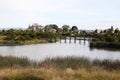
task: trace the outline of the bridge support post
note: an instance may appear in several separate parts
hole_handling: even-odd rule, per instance
[[[65,38],[65,44],[66,42],[66,36]]]
[[[69,42],[70,44],[71,42],[71,37],[70,35]]]
[[[76,43],[76,35],[74,38],[74,43]]]

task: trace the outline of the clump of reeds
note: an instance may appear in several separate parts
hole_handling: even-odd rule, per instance
[[[32,60],[31,60],[26,57],[20,57],[6,56],[2,57],[4,56],[0,56],[0,68],[11,68],[13,67],[18,68],[16,67],[20,68],[18,67],[24,68],[28,67],[41,68],[48,68],[63,69],[68,69],[66,68],[77,69],[81,68],[88,69],[92,69],[93,67],[97,67],[107,70],[111,71],[112,70],[120,70],[120,61],[118,60],[114,61],[110,60],[95,60],[91,61],[87,58],[81,57],[69,57],[59,58],[59,57],[51,59],[49,58],[41,62],[40,60],[40,62],[38,61],[39,62]]]
[[[81,68],[90,68],[91,67],[91,63],[90,63],[89,59],[82,57],[83,58],[76,57],[72,57],[60,58],[59,57],[52,59],[48,59],[42,62],[42,64],[41,62],[39,66],[44,67],[53,67],[61,69],[72,68],[72,69]]]
[[[0,68],[9,67],[27,67],[31,65],[32,63],[27,57],[23,57],[19,58],[20,57],[7,56],[2,57],[4,56],[0,56]]]
[[[91,61],[87,58],[81,57],[73,57],[59,58],[60,57],[52,59],[47,59],[41,63],[40,64],[39,66],[41,67],[48,68],[54,67],[55,68],[64,69],[69,68],[74,69],[81,68],[90,69],[94,67],[98,67],[103,69],[111,71],[112,70],[120,70],[120,61],[118,60],[113,61],[111,60],[96,60],[98,59]]]
[[[92,63],[93,66],[97,66],[107,70],[119,70],[120,68],[120,61],[118,60],[113,61],[111,60],[101,60],[103,61],[98,60],[94,60]]]

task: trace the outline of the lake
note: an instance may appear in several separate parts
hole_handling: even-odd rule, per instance
[[[82,41],[77,40],[75,44],[73,39],[72,41],[71,39],[71,43],[69,43],[69,40],[66,40],[66,44],[64,40],[61,40],[61,42],[52,43],[38,44],[27,45],[17,46],[1,46],[0,49],[0,55],[5,56],[9,55],[21,57],[27,57],[34,60],[45,60],[47,58],[63,57],[73,56],[76,57],[86,57],[90,59],[91,60],[97,59],[102,60],[106,59],[115,60],[120,60],[120,51],[115,50],[111,50],[97,49],[90,49],[89,46],[89,41],[85,41],[81,40]]]

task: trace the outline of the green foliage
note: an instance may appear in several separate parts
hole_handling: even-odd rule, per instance
[[[105,32],[97,34],[97,35],[96,39],[97,37],[97,41],[93,42],[90,42],[90,47],[94,47],[103,48],[115,48],[120,49],[120,32],[118,28],[117,28],[114,30],[113,26],[109,29],[103,31]]]
[[[6,35],[7,35],[6,40],[14,40],[15,36],[16,36],[15,31],[14,29],[9,29],[11,30],[7,30]]]
[[[119,34],[119,29],[117,27],[114,32],[115,34]]]
[[[120,43],[116,42],[90,42],[90,47],[93,48],[91,47],[102,48],[112,48],[117,49],[115,48],[120,49]]]
[[[44,29],[45,29],[45,32],[54,32],[52,31],[57,32],[58,30],[58,26],[55,24],[48,24],[50,25],[46,25]]]
[[[7,30],[3,30],[0,32],[1,36],[6,36],[4,40],[4,42],[8,42],[6,41],[11,42],[15,42],[18,41],[16,42],[21,41],[31,40],[38,39],[43,39],[48,40],[49,39],[53,39],[59,36],[60,35],[56,32],[47,32],[49,31],[45,32],[43,31],[45,30],[43,30],[41,25],[37,24],[34,24],[30,26],[29,25],[28,29],[24,30],[18,29],[19,30],[11,29]],[[57,25],[50,25],[51,28],[52,26],[52,28],[57,30],[58,29]]]
[[[62,37],[66,36],[81,37],[90,37],[97,38],[97,40],[105,42],[114,42],[119,43],[120,41],[120,32],[118,28],[114,29],[113,26],[110,28],[100,32],[100,34],[97,29],[95,31],[91,32],[90,33],[84,30],[81,30],[79,33],[77,26],[72,26],[71,30],[69,25],[63,25],[62,28],[57,28],[59,27],[55,24],[51,24],[47,25],[44,27],[36,23],[35,24],[29,25],[29,27],[28,28],[23,30],[21,29],[17,29],[1,30],[0,32],[0,36],[4,36],[3,41],[3,43],[7,41],[9,42],[7,43],[11,42],[14,43],[19,42],[20,44],[23,40],[23,42],[26,41],[38,39],[39,40],[43,39],[49,41],[47,42],[51,42],[54,39],[58,38],[60,36],[64,36]]]
[[[78,29],[77,26],[72,26],[71,31],[72,34],[77,34],[78,33]]]
[[[69,30],[70,26],[68,25],[64,25],[62,26],[63,34],[69,33]]]

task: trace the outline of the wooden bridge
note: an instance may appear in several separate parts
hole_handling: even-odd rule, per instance
[[[59,37],[60,42],[61,44],[61,40],[64,40],[65,43],[67,43],[67,40],[70,44],[72,41],[73,39],[75,44],[78,40],[80,44],[82,40],[83,41],[92,41],[93,38],[80,37],[71,37],[61,36],[63,37]]]

